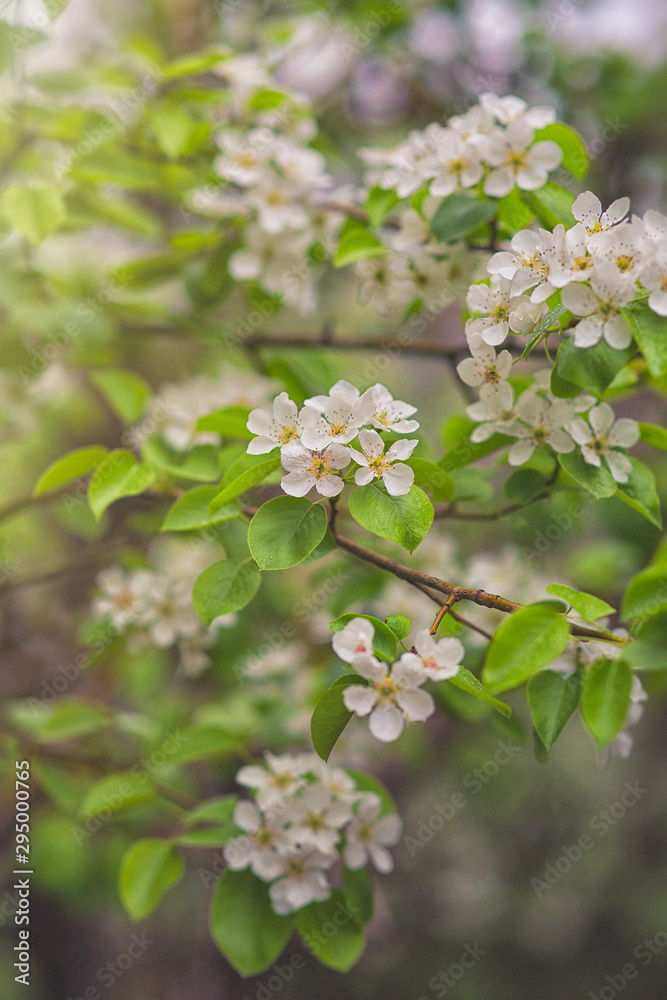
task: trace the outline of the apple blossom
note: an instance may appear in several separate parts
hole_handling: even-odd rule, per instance
[[[381,476],[388,493],[392,496],[400,496],[408,494],[414,481],[414,472],[409,466],[402,464],[402,460],[408,459],[419,441],[415,440],[404,440],[393,443],[385,454],[383,440],[376,431],[363,429],[358,435],[363,454],[352,448],[348,449],[355,462],[363,467],[355,472],[355,484],[360,485],[367,485]]]
[[[619,449],[631,448],[639,439],[639,426],[637,421],[627,418],[615,419],[612,407],[607,403],[602,402],[592,408],[588,414],[588,424],[580,417],[576,417],[566,425],[566,429],[573,439],[580,445],[583,458],[589,464],[600,467],[602,458],[604,458],[615,481],[619,483],[626,483],[632,470],[631,460]]]
[[[436,710],[432,695],[418,688],[427,679],[424,671],[411,664],[398,661],[391,667],[381,663],[371,654],[359,654],[352,660],[352,667],[359,674],[371,682],[369,686],[354,684],[343,689],[343,701],[347,709],[360,716],[369,716],[369,728],[372,735],[382,742],[393,742],[401,735],[406,721],[424,721]]]
[[[344,489],[344,481],[336,474],[350,463],[349,450],[336,442],[321,450],[311,450],[301,444],[294,443],[284,446],[281,452],[281,463],[288,474],[281,479],[281,487],[285,493],[298,497],[304,496],[315,486],[317,492],[326,497],[336,496]]]

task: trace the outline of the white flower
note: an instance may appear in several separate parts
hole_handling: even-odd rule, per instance
[[[512,392],[510,404],[504,408],[498,396],[490,396],[485,400],[481,400],[466,407],[466,414],[479,424],[471,433],[471,442],[477,443],[487,440],[495,433],[507,434],[514,423],[517,415]]]
[[[563,429],[563,424],[571,417],[572,409],[569,403],[558,401],[552,403],[529,392],[523,394],[519,399],[516,409],[518,420],[506,429],[505,433],[520,439],[510,449],[508,456],[509,464],[513,466],[522,465],[531,458],[536,446],[545,444],[558,453],[567,453],[574,450],[574,443],[571,438]]]
[[[497,397],[503,409],[511,408],[513,396],[511,387],[506,380],[511,372],[512,364],[512,357],[509,351],[504,350],[496,357],[496,350],[481,339],[471,338],[470,345],[473,357],[465,359],[457,365],[457,372],[464,383],[479,389],[480,399],[484,401]]]
[[[344,481],[334,473],[348,466],[350,459],[349,450],[338,444],[333,444],[321,451],[312,451],[300,444],[289,444],[282,449],[281,460],[283,466],[289,474],[281,479],[281,489],[290,495],[299,497],[305,496],[314,485],[318,493],[326,497],[336,496],[344,489]]]
[[[424,672],[413,665],[398,661],[390,669],[370,654],[355,656],[351,664],[357,673],[371,681],[370,685],[353,684],[343,690],[343,700],[346,708],[359,716],[369,715],[369,730],[381,742],[393,742],[401,735],[406,721],[425,721],[435,710],[435,704],[431,695],[418,689],[426,679]]]
[[[278,877],[284,871],[279,855],[292,850],[292,843],[287,833],[282,826],[267,821],[254,803],[247,801],[239,801],[235,806],[233,817],[235,825],[245,831],[247,835],[231,839],[224,845],[223,854],[228,867],[232,870],[240,870],[250,867],[254,874],[264,881],[270,881]]]
[[[591,288],[577,284],[569,285],[562,290],[561,297],[563,305],[576,316],[585,317],[574,327],[574,343],[576,347],[586,348],[595,345],[602,337],[613,349],[622,350],[630,345],[632,338],[630,330],[621,312],[621,308],[629,303],[634,297],[636,292],[634,280],[629,276],[621,275],[614,266],[607,263],[595,267],[590,279]]]
[[[215,139],[223,154],[214,161],[214,167],[221,177],[243,187],[258,184],[264,176],[268,157],[270,151],[263,140],[264,130],[252,129],[243,135],[227,130],[221,131]]]
[[[302,762],[297,757],[286,754],[276,756],[267,751],[265,758],[268,768],[257,765],[250,765],[242,767],[235,778],[238,783],[254,790],[258,805],[263,810],[275,809],[282,814],[291,803],[291,798],[304,783]]]
[[[625,417],[614,422],[614,412],[608,403],[600,403],[588,412],[589,425],[581,417],[576,417],[566,425],[568,432],[581,448],[582,456],[587,463],[600,467],[602,458],[604,458],[615,481],[619,483],[626,483],[632,470],[630,459],[618,449],[632,447],[639,439],[639,424],[634,420]]]
[[[654,245],[651,257],[646,263],[641,273],[641,283],[650,293],[648,300],[648,306],[652,311],[661,316],[667,316],[667,237]]]
[[[355,657],[364,654],[373,654],[374,625],[365,618],[358,617],[351,620],[338,632],[332,636],[332,646],[334,651],[340,659],[351,664]]]
[[[401,464],[401,460],[409,458],[417,444],[417,440],[401,440],[392,444],[385,456],[384,443],[378,432],[371,430],[360,430],[359,439],[363,454],[352,448],[348,449],[355,461],[363,467],[355,472],[355,484],[360,485],[368,485],[373,479],[381,477],[389,494],[393,496],[401,496],[408,494],[414,481],[414,472],[409,466]]]
[[[282,876],[269,887],[269,893],[274,911],[279,914],[286,914],[297,910],[315,901],[323,901],[329,898],[331,889],[324,872],[332,865],[335,859],[334,855],[327,855],[311,848],[299,848],[286,855],[279,855]]]
[[[254,455],[268,453],[276,447],[281,447],[298,440],[305,430],[316,422],[318,415],[314,408],[306,406],[299,413],[296,405],[288,396],[287,392],[281,392],[274,401],[271,414],[262,409],[255,409],[248,415],[247,426],[250,431],[258,436],[248,443],[247,452]]]
[[[494,254],[487,263],[487,273],[511,279],[511,294],[519,296],[532,288],[531,302],[544,302],[556,288],[550,281],[550,267],[561,256],[561,248],[558,244],[559,237],[564,240],[564,227],[557,227],[553,234],[539,229],[539,234],[529,230],[522,230],[515,234],[510,241],[511,251],[500,251]]]
[[[561,243],[560,252],[550,263],[549,280],[554,287],[561,288],[574,281],[583,281],[589,278],[595,262],[589,251],[587,232],[583,223],[579,222],[565,233],[564,241]]]
[[[370,398],[353,398],[346,393],[332,392],[325,401],[319,417],[306,428],[301,436],[302,444],[309,449],[320,450],[333,443],[347,444],[357,436],[360,427],[369,420],[372,412],[373,404]]]
[[[419,422],[408,419],[413,414],[417,412],[417,408],[407,403],[400,401],[395,401],[386,387],[381,384],[376,384],[367,390],[363,395],[362,400],[371,400],[373,408],[368,420],[376,428],[380,430],[389,430],[400,433],[412,433],[419,428]]]
[[[600,201],[592,192],[588,191],[580,194],[574,202],[571,209],[573,217],[584,225],[588,234],[591,235],[608,230],[622,221],[627,214],[630,206],[630,200],[626,197],[614,201],[604,213]]]
[[[589,244],[596,260],[596,267],[603,262],[607,262],[616,269],[619,275],[637,280],[640,276],[643,267],[649,258],[650,248],[649,242],[645,237],[644,222],[636,218],[631,222],[625,222],[589,238]]]
[[[525,119],[510,122],[504,132],[492,137],[488,142],[487,159],[493,168],[484,183],[484,193],[496,197],[504,197],[516,186],[524,190],[535,190],[541,187],[547,182],[549,172],[559,166],[564,153],[558,144],[550,140],[539,141],[533,145],[534,131]]]
[[[290,815],[291,824],[288,834],[293,846],[315,848],[323,854],[333,854],[340,839],[340,830],[352,817],[351,803],[339,798],[335,800],[324,784],[319,783],[308,786],[294,802]]]
[[[160,574],[153,574],[148,595],[148,605],[138,618],[138,622],[146,628],[151,642],[161,648],[168,648],[181,638],[190,638],[201,630],[201,623],[195,614],[192,605],[192,585],[186,580],[172,580]]]
[[[343,855],[345,865],[352,870],[358,869],[367,863],[369,857],[377,871],[385,874],[391,872],[394,866],[393,859],[386,847],[397,844],[402,830],[402,821],[398,815],[392,814],[379,817],[381,802],[378,796],[368,794],[358,803],[357,812],[346,830],[346,843]]]
[[[529,107],[525,101],[515,96],[508,96],[502,97],[491,92],[480,93],[479,101],[481,108],[496,118],[499,123],[506,125],[519,120],[526,122],[533,129],[543,128],[555,121],[556,113],[554,108],[547,106],[541,106]]]
[[[117,630],[122,631],[129,625],[138,621],[147,608],[149,595],[152,583],[153,574],[146,570],[138,570],[126,572],[119,566],[113,566],[101,571],[97,577],[97,585],[102,593],[92,601],[92,611],[95,617],[104,617],[108,615],[113,625]]]
[[[436,145],[436,151],[431,169],[435,172],[435,179],[431,182],[429,190],[431,195],[440,197],[449,195],[459,187],[468,188],[478,183],[483,174],[482,156],[478,147],[473,142],[468,142],[456,131],[448,129],[439,138]]]
[[[447,637],[437,640],[426,630],[416,633],[413,644],[416,653],[409,652],[402,654],[401,661],[424,671],[425,677],[430,680],[437,681],[448,679],[454,676],[459,672],[460,662],[464,655],[465,650],[462,644],[457,638]]]
[[[511,307],[511,279],[495,274],[491,279],[490,285],[476,284],[471,285],[467,294],[467,303],[471,311],[485,315],[468,320],[465,327],[467,336],[478,334],[486,344],[493,346],[503,343],[509,332],[509,318]]]
[[[321,415],[332,397],[337,396],[345,397],[352,405],[360,399],[360,394],[358,389],[348,381],[340,379],[332,387],[328,395],[320,395],[309,398],[305,400],[305,405],[316,409]]]

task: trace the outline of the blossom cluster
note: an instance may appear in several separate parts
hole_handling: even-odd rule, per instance
[[[543,304],[559,291],[561,304],[574,315],[573,337],[576,348],[589,348],[603,339],[614,349],[621,350],[630,346],[632,335],[622,310],[633,301],[648,292],[648,307],[659,315],[667,316],[667,218],[652,209],[642,217],[628,218],[629,198],[618,199],[604,212],[598,197],[589,191],[579,195],[571,208],[576,224],[567,230],[561,223],[552,231],[521,230],[510,240],[511,249],[497,252],[488,260],[487,269],[492,276],[490,285],[473,285],[468,292],[468,306],[477,316],[465,324],[468,335],[478,335],[485,344],[495,346],[502,343],[510,331],[519,334],[529,334],[541,318]]]
[[[234,614],[219,616],[208,629],[198,618],[193,610],[192,593],[194,580],[210,559],[202,559],[194,546],[177,542],[160,552],[154,553],[155,568],[125,569],[118,565],[103,569],[97,576],[98,594],[93,599],[91,612],[96,619],[108,619],[116,634],[127,633],[131,636],[131,648],[138,651],[149,644],[163,649],[175,647],[179,653],[180,672],[187,677],[195,676],[210,665],[207,651],[216,640],[219,628],[231,625],[237,619]]]
[[[284,391],[275,398],[271,412],[260,409],[253,410],[248,417],[247,427],[256,436],[248,445],[248,454],[265,454],[279,446],[281,453],[281,463],[288,474],[280,480],[283,491],[295,497],[305,496],[314,485],[320,495],[331,497],[339,495],[345,486],[340,474],[353,460],[359,467],[354,476],[356,485],[366,485],[381,478],[389,494],[394,496],[407,495],[414,480],[413,470],[404,464],[418,443],[417,439],[396,441],[386,450],[380,432],[411,433],[419,427],[419,423],[409,418],[417,411],[414,406],[394,399],[384,385],[376,384],[362,394],[349,382],[340,379],[331,389],[329,394],[310,397],[300,411]],[[361,451],[348,446],[358,437]]]
[[[426,629],[415,634],[412,648],[392,664],[383,663],[374,654],[374,625],[367,619],[358,617],[351,620],[332,639],[332,647],[339,657],[369,684],[354,683],[343,689],[343,700],[347,709],[359,716],[369,718],[369,730],[374,737],[383,742],[392,742],[399,738],[407,722],[424,721],[435,712],[435,703],[431,694],[420,687],[428,680],[437,681],[449,679],[458,673],[465,649],[459,639],[448,637],[436,641]]]
[[[421,131],[413,131],[406,140],[391,150],[364,149],[359,154],[369,167],[368,184],[395,190],[399,197],[404,198],[426,187],[431,195],[441,197],[480,185],[485,195],[504,197],[515,187],[525,190],[535,190],[546,184],[550,172],[560,165],[563,154],[561,147],[552,140],[535,140],[535,132],[555,122],[555,109],[548,107],[530,107],[518,97],[500,97],[492,93],[482,93],[478,104],[464,114],[451,117],[445,126],[433,122]]]
[[[286,303],[307,316],[313,313],[317,304],[315,283],[320,270],[317,261],[308,262],[310,250],[319,243],[332,244],[342,223],[341,215],[322,210],[316,195],[327,191],[333,182],[322,155],[308,145],[317,133],[317,125],[305,98],[282,87],[259,56],[249,54],[223,60],[215,69],[225,82],[229,92],[225,119],[216,136],[219,153],[212,166],[223,183],[221,188],[201,189],[194,194],[193,208],[205,214],[236,219],[243,223],[243,245],[231,254],[227,267],[234,280],[257,282],[269,295],[280,295]]]
[[[274,911],[279,914],[293,912],[315,901],[329,899],[332,887],[327,874],[341,858],[347,868],[356,870],[371,862],[377,871],[388,874],[393,868],[393,860],[387,848],[397,843],[402,827],[400,817],[395,813],[382,814],[382,801],[377,794],[357,789],[355,779],[343,769],[329,766],[313,754],[277,755],[266,752],[266,766],[248,765],[241,768],[236,777],[238,783],[252,790],[254,801],[242,800],[237,803],[233,816],[234,822],[245,834],[228,841],[223,850],[225,861],[231,870],[249,869],[260,879],[269,883],[269,895]]]

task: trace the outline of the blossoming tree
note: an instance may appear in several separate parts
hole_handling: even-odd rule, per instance
[[[94,541],[95,590],[80,625],[91,671],[104,672],[119,654],[141,673],[157,651],[172,652],[181,683],[192,684],[230,658],[205,700],[151,711],[142,702],[160,698],[163,675],[145,679],[131,708],[66,691],[53,701],[29,696],[10,705],[11,747],[35,761],[35,779],[63,810],[74,808],[81,837],[103,809],[121,815],[146,805],[169,812],[168,826],[152,813],[121,861],[118,889],[130,918],[141,920],[183,876],[189,850],[221,848],[225,868],[210,888],[210,931],[220,950],[244,976],[274,963],[294,929],[324,963],[345,971],[360,957],[373,910],[373,871],[388,876],[401,832],[399,813],[388,792],[371,772],[328,762],[338,742],[352,731],[386,745],[440,713],[474,702],[505,719],[526,705],[542,756],[578,712],[600,751],[627,753],[644,694],[641,672],[665,670],[665,547],[627,584],[619,607],[561,581],[540,580],[539,593],[491,592],[483,581],[434,558],[445,526],[460,521],[498,521],[538,505],[561,519],[556,542],[580,510],[612,496],[659,529],[662,515],[650,455],[667,447],[665,428],[617,414],[616,406],[646,391],[664,392],[667,369],[667,218],[652,209],[638,218],[625,197],[606,207],[582,182],[588,168],[585,144],[552,108],[489,92],[461,113],[413,132],[392,148],[360,148],[353,180],[324,140],[308,102],[274,78],[268,57],[213,50],[164,64],[143,50],[124,71],[142,91],[130,115],[76,99],[46,112],[29,138],[9,125],[2,134],[10,172],[0,196],[5,254],[13,281],[28,286],[34,308],[16,309],[11,323],[31,328],[17,363],[25,383],[35,385],[57,366],[68,394],[85,393],[78,446],[61,456],[53,446],[27,505],[62,510],[62,529]],[[458,381],[460,404],[435,445],[420,425],[431,418],[411,385],[396,400],[380,379],[386,355],[429,357]],[[88,234],[88,255],[100,234],[119,243],[81,307],[52,247]],[[194,375],[174,385],[133,368],[132,343],[165,335],[192,342]],[[145,771],[133,770],[122,751],[126,742],[149,755],[176,729],[181,742]],[[67,775],[68,754],[93,766],[101,748],[120,764],[82,784]],[[337,334],[336,299],[352,293],[366,333]],[[280,636],[272,649],[254,657],[252,639],[268,600]],[[466,339],[426,338],[428,322],[453,305]],[[210,779],[184,793],[182,778],[193,765],[220,760],[226,769]],[[313,631],[310,648],[297,642],[294,621],[312,622],[326,611],[332,644]],[[344,904],[354,917],[324,945],[315,932]],[[332,369],[332,355],[375,358],[363,368]],[[349,585],[357,566],[374,573],[370,590]],[[528,567],[537,579],[536,552],[527,547]],[[305,598],[333,580],[318,604]],[[78,136],[100,132],[83,149]],[[306,690],[289,686],[306,672]]]

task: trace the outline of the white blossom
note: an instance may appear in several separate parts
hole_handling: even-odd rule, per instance
[[[302,763],[297,756],[284,754],[279,756],[266,752],[265,757],[267,767],[256,765],[248,765],[241,768],[236,777],[238,783],[254,790],[258,805],[262,810],[275,809],[280,813],[289,807],[291,798],[295,792],[303,786],[304,780]]]
[[[300,444],[289,444],[282,448],[281,455],[281,463],[288,474],[281,479],[281,487],[285,493],[298,497],[305,496],[314,485],[317,492],[326,497],[336,496],[344,489],[344,482],[336,473],[345,468],[350,462],[349,450],[335,442],[322,450],[311,450]]]
[[[566,426],[568,432],[581,448],[582,456],[587,463],[600,468],[602,458],[604,458],[615,481],[619,483],[626,483],[632,470],[631,462],[621,449],[631,448],[639,439],[639,426],[636,420],[628,418],[614,419],[614,413],[610,405],[603,402],[592,408],[588,414],[588,424],[580,417],[573,418]]]
[[[274,911],[278,914],[286,914],[297,910],[315,901],[323,901],[329,898],[332,891],[324,872],[334,864],[335,856],[322,853],[309,847],[295,849],[288,854],[280,854],[278,858],[281,869],[281,877],[270,885],[269,894]]]
[[[277,878],[283,871],[280,854],[291,850],[292,843],[288,834],[279,821],[269,822],[254,803],[247,801],[239,801],[235,806],[233,817],[235,825],[244,831],[246,835],[231,839],[224,845],[223,855],[230,870],[241,870],[248,867],[262,880],[267,881]]]
[[[402,820],[395,814],[380,816],[381,802],[378,796],[367,794],[358,804],[356,814],[346,830],[346,843],[343,855],[346,866],[353,870],[361,868],[370,859],[377,871],[385,874],[391,872],[394,866],[393,859],[387,848],[398,843],[402,830]]]
[[[374,625],[365,618],[357,617],[352,619],[339,631],[332,636],[332,646],[334,651],[339,658],[348,663],[352,663],[356,656],[364,654],[373,654]]]
[[[416,633],[413,643],[415,651],[402,654],[401,661],[424,672],[426,679],[437,681],[448,679],[457,674],[465,651],[461,642],[453,637],[447,637],[437,640],[425,629]]]
[[[383,440],[376,431],[364,429],[359,432],[359,440],[363,453],[351,448],[349,450],[355,462],[361,466],[355,473],[355,484],[360,485],[367,485],[376,479],[381,477],[389,495],[400,496],[408,494],[414,481],[414,471],[402,462],[410,457],[418,442],[417,440],[403,440],[393,443],[385,454]]]
[[[504,350],[496,357],[495,349],[484,342],[480,336],[470,338],[471,358],[465,359],[457,365],[457,373],[463,382],[478,389],[480,398],[483,401],[497,397],[503,409],[511,409],[513,396],[511,387],[507,381],[512,367],[512,357],[509,351]]]
[[[503,133],[491,138],[488,145],[487,158],[492,168],[484,183],[484,193],[496,197],[502,197],[508,194],[515,186],[524,190],[535,190],[541,187],[547,182],[549,173],[559,165],[563,156],[563,151],[557,143],[551,140],[545,140],[534,143],[534,130],[525,119],[510,122]]]
[[[424,671],[399,660],[390,668],[369,654],[360,654],[353,659],[352,666],[357,673],[371,682],[369,686],[354,684],[343,689],[343,700],[346,707],[359,716],[369,716],[369,728],[372,735],[382,742],[393,742],[401,735],[406,721],[425,721],[435,710],[435,704],[430,694],[418,688],[427,679]]]
[[[559,400],[551,402],[527,391],[520,397],[516,407],[517,419],[504,432],[520,439],[509,449],[508,462],[514,466],[521,465],[529,460],[537,446],[546,445],[558,453],[569,453],[575,448],[572,438],[563,429],[563,424],[571,417],[572,409],[570,403]]]
[[[412,433],[419,428],[419,421],[407,419],[417,412],[417,408],[407,403],[400,401],[395,401],[387,388],[383,385],[378,383],[367,390],[363,395],[364,404],[368,399],[372,404],[372,411],[367,419],[377,430],[389,430],[399,433]]]
[[[593,235],[597,233],[606,231],[619,224],[625,217],[629,211],[630,201],[627,197],[621,198],[613,202],[606,211],[602,212],[602,206],[598,197],[589,191],[581,193],[572,204],[572,214],[575,219],[583,224],[588,234]]]
[[[574,343],[576,347],[586,348],[595,345],[602,338],[612,347],[618,350],[628,347],[632,339],[630,330],[621,312],[622,307],[628,304],[634,297],[636,289],[632,277],[621,275],[611,264],[601,264],[595,268],[590,280],[591,288],[578,284],[569,285],[562,290],[561,297],[563,305],[576,316],[583,317],[574,328]]]
[[[248,415],[247,426],[250,431],[258,436],[248,443],[247,452],[254,455],[267,453],[278,447],[282,447],[299,439],[304,431],[316,422],[318,415],[314,408],[306,406],[299,413],[296,405],[288,396],[287,392],[282,392],[274,400],[271,413],[261,409],[255,409]]]

